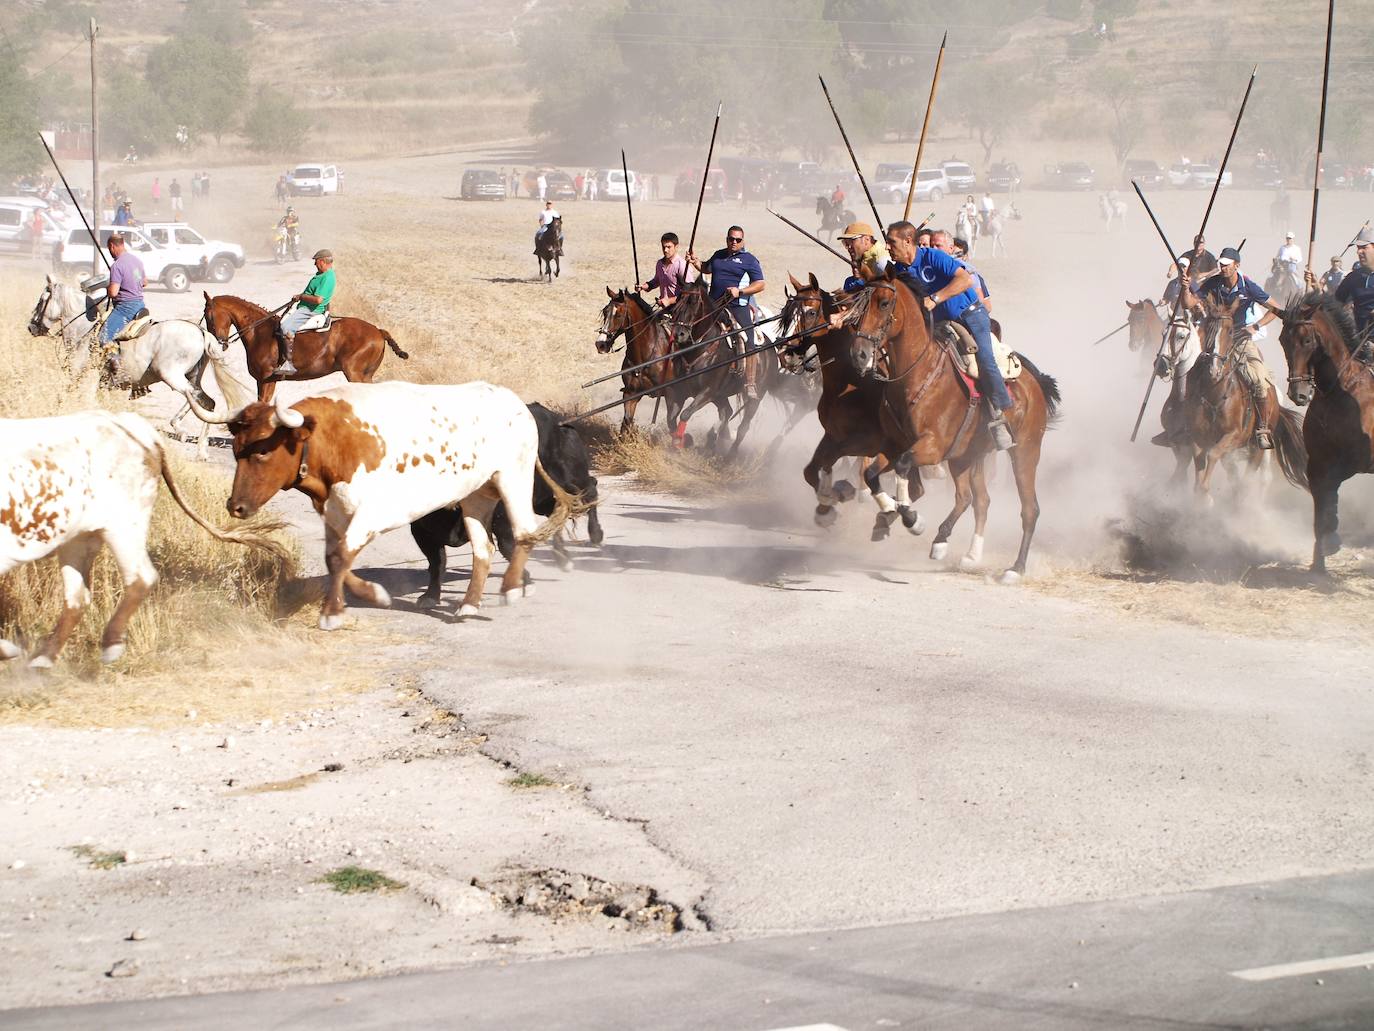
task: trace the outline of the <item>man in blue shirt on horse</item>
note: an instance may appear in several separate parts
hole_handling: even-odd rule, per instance
[[[936,321],[957,321],[963,325],[975,342],[980,390],[988,400],[991,416],[988,427],[996,448],[1003,451],[1014,446],[1015,441],[1003,413],[1014,405],[996,360],[992,345],[990,317],[980,301],[973,276],[956,258],[935,247],[916,247],[916,227],[908,221],[897,221],[888,227],[886,241],[896,275],[915,291]]]
[[[710,277],[709,297],[729,315],[734,324],[744,331],[747,349],[754,347],[754,316],[750,298],[767,288],[763,271],[757,258],[744,249],[744,231],[736,224],[727,230],[726,247],[715,251],[704,263],[691,252],[687,255],[688,262],[703,277]],[[745,396],[753,400],[758,398],[756,383],[758,359],[755,355],[745,359]]]

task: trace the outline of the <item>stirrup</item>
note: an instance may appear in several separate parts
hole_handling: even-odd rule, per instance
[[[999,413],[996,417],[990,420],[988,424],[988,429],[997,450],[1008,450],[1017,444],[1003,415]]]
[[[1256,429],[1254,442],[1256,447],[1262,450],[1270,450],[1274,448],[1274,445],[1271,432],[1267,428],[1263,428]]]
[[[297,369],[289,359],[282,362],[271,374],[271,378],[278,379],[297,373]]]

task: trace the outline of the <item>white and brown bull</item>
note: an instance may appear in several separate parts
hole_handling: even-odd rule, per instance
[[[258,531],[222,532],[207,522],[186,503],[175,484],[157,432],[137,414],[90,411],[52,418],[0,420],[0,573],[57,552],[64,585],[64,607],[57,623],[29,664],[37,668],[51,667],[91,597],[90,573],[102,541],[110,547],[124,583],[124,593],[101,638],[101,660],[112,663],[124,654],[127,622],[159,576],[147,553],[146,540],[160,477],[186,515],[217,539],[273,549],[277,548]],[[18,658],[21,649],[0,637],[0,660]]]
[[[320,629],[333,630],[343,625],[344,590],[373,605],[387,607],[391,600],[385,589],[351,572],[358,554],[373,538],[437,510],[460,506],[472,547],[472,576],[458,611],[460,618],[477,614],[491,560],[490,523],[497,502],[505,503],[516,543],[501,585],[502,602],[509,603],[529,593],[522,576],[531,546],[554,535],[579,505],[539,465],[537,427],[525,404],[511,391],[479,381],[460,385],[419,385],[388,381],[380,384],[352,383],[302,399],[294,404],[256,402],[218,421],[229,424],[237,470],[227,510],[237,518],[252,516],[278,491],[295,489],[308,496],[324,520],[329,589],[321,608]],[[537,523],[531,500],[536,470],[555,495],[556,510],[544,524]]]

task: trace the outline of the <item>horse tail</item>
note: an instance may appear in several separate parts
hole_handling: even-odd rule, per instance
[[[1043,372],[1027,357],[1023,353],[1015,352],[1016,356],[1026,370],[1030,372],[1039,385],[1046,402],[1050,422],[1055,421],[1062,411],[1062,396],[1057,379]]]
[[[257,399],[257,391],[243,383],[236,377],[227,360],[227,348],[222,348],[214,337],[206,331],[202,330],[205,341],[205,355],[210,360],[212,372],[219,390],[230,412],[240,411]]]
[[[380,330],[382,336],[385,342],[396,355],[401,359],[405,360],[409,358],[409,354],[401,348],[391,335],[386,330]]]
[[[1274,439],[1279,466],[1287,480],[1296,487],[1308,490],[1307,465],[1308,457],[1302,431],[1302,416],[1296,411],[1280,407],[1279,419],[1275,428]]]

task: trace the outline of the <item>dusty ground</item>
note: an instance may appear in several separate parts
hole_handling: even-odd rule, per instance
[[[423,585],[418,556],[403,530],[373,545],[361,562],[402,600],[392,613],[355,610],[380,687],[272,720],[208,726],[183,713],[184,730],[86,731],[38,725],[0,728],[5,849],[0,858],[0,944],[10,971],[0,1005],[151,995],[662,941],[676,919],[687,930],[672,940],[891,921],[1360,867],[1368,854],[1367,654],[1366,485],[1353,485],[1343,510],[1348,543],[1334,587],[1309,585],[1299,567],[1310,546],[1306,500],[1289,488],[1206,517],[1164,496],[1167,455],[1126,441],[1145,379],[1120,337],[1089,351],[1087,343],[1125,318],[1122,301],[1159,293],[1162,253],[1141,216],[1110,237],[1096,223],[1095,197],[1025,193],[1006,259],[979,259],[1011,339],[1063,383],[1068,413],[1045,447],[1041,527],[1026,589],[1006,591],[926,560],[924,539],[868,544],[869,508],[861,498],[827,536],[813,528],[799,470],[818,428],[809,420],[741,504],[643,494],[631,478],[605,482],[608,545],[565,576],[536,561],[542,592],[528,604],[464,626],[408,606]],[[615,367],[591,343],[605,288],[632,278],[621,206],[567,204],[569,262],[553,286],[532,283],[534,203],[466,204],[452,201],[463,155],[350,167],[349,195],[302,204],[307,248],[333,245],[346,288],[416,354],[409,367],[387,356],[384,375],[458,379],[481,375],[553,403],[573,400],[578,382]],[[704,212],[700,238],[714,243],[741,220],[779,301],[786,270],[838,279],[839,265],[763,213],[729,208]],[[219,233],[269,225],[266,169],[223,171],[224,204],[192,219]],[[1268,255],[1267,196],[1223,194],[1208,238],[1253,237],[1246,254]],[[337,896],[317,878],[350,862],[382,871],[407,887],[371,896]],[[1162,574],[1125,570],[1114,526],[1173,546],[1177,561]],[[307,272],[254,263],[228,290],[278,304]],[[690,231],[690,209],[662,202],[637,209],[643,270],[660,230]],[[989,569],[1013,553],[1015,513],[1005,475],[995,483]],[[1178,243],[1191,233],[1205,197],[1181,192],[1160,197],[1159,213]],[[1322,207],[1333,240],[1364,219],[1363,195],[1335,194]],[[318,561],[318,523],[295,498],[281,500]],[[131,853],[115,869],[93,869],[71,847]],[[195,294],[154,302],[159,314],[197,314]],[[924,512],[942,517],[948,490],[935,483]],[[522,771],[553,783],[523,791],[506,782]],[[139,965],[130,978],[105,977],[118,959]]]

